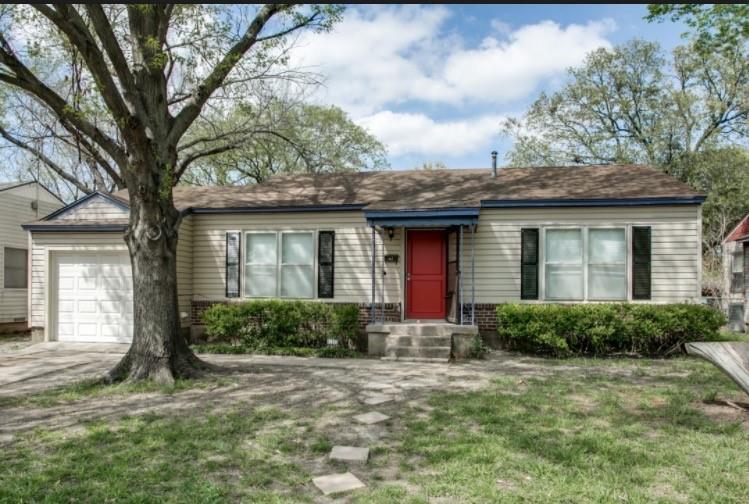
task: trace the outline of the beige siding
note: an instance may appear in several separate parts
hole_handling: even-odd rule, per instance
[[[32,313],[31,322],[32,327],[45,327],[45,291],[48,250],[127,250],[121,233],[50,233],[46,232],[32,234],[32,252],[31,309]],[[178,293],[180,304],[180,311],[189,314],[190,308],[191,289],[190,266],[192,261],[190,240],[191,230],[191,222],[189,217],[183,221],[180,230],[180,239],[177,252],[178,286]],[[189,316],[183,320],[183,325],[189,325]]]
[[[183,219],[180,225],[177,252],[177,275],[179,302],[180,311],[182,315],[182,325],[186,326],[190,325],[191,316],[190,318],[192,291],[192,273],[193,261],[192,257],[193,251],[192,241],[193,229],[193,217],[189,216]]]
[[[105,198],[101,196],[96,196],[78,206],[67,211],[61,215],[57,216],[55,220],[94,220],[98,221],[110,219],[121,219],[129,217],[127,211],[109,201]]]
[[[366,221],[362,212],[320,212],[301,213],[286,213],[222,215],[195,215],[193,227],[193,298],[197,300],[206,299],[225,299],[225,235],[227,231],[279,230],[335,230],[335,301],[364,303],[371,301],[371,229],[366,226]],[[398,230],[392,240],[384,235],[385,253],[401,255],[401,259],[398,264],[388,264],[385,268],[385,302],[399,302],[401,298],[401,270],[403,262],[402,233]],[[378,276],[381,276],[383,265],[383,237],[378,234],[377,239],[378,254],[377,265]],[[377,299],[381,299],[382,291],[378,288]]]
[[[699,297],[701,264],[700,245],[700,212],[698,206],[658,206],[653,207],[603,208],[513,209],[485,209],[481,211],[476,237],[475,259],[476,263],[476,302],[481,303],[493,303],[520,300],[520,231],[522,227],[585,226],[599,226],[614,225],[628,227],[632,225],[648,225],[652,227],[652,302],[676,302],[693,300]],[[466,233],[466,244],[464,250],[466,254],[464,269],[466,278],[465,293],[470,300],[470,256],[471,246],[470,233]],[[543,266],[538,276],[543,279]]]
[[[4,251],[5,247],[28,249],[29,245],[27,232],[22,229],[21,225],[35,220],[61,207],[62,203],[55,200],[44,191],[40,191],[40,199],[36,210],[31,207],[35,190],[33,184],[14,189],[0,192],[0,323],[23,321],[27,320],[28,300],[28,289],[4,289]]]

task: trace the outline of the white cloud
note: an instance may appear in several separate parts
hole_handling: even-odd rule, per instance
[[[299,47],[292,52],[292,64],[312,69],[326,76],[326,85],[318,95],[318,99],[341,106],[356,117],[370,115],[386,107],[391,108],[407,102],[433,103],[460,106],[473,103],[502,104],[528,96],[544,82],[560,75],[566,68],[580,63],[589,51],[610,45],[605,36],[616,28],[612,19],[563,26],[549,20],[513,29],[497,19],[491,23],[495,36],[487,36],[476,47],[466,47],[465,42],[445,26],[451,12],[443,7],[398,6],[350,8],[342,21],[331,33],[306,35],[300,41]]]
[[[499,135],[500,123],[504,117],[497,115],[490,115],[438,122],[423,114],[415,113],[399,113],[386,110],[361,119],[357,122],[383,141],[388,147],[390,154],[396,156],[407,154],[420,154],[430,156],[438,156],[453,157],[488,148]]]

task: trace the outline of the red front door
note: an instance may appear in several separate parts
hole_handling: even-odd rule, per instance
[[[410,319],[445,319],[446,272],[445,241],[445,233],[441,230],[415,230],[407,232],[407,301],[406,316]]]

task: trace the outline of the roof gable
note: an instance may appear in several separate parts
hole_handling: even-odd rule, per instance
[[[726,237],[723,242],[736,241],[740,240],[749,236],[749,214],[747,214],[734,228]]]
[[[129,214],[129,208],[127,204],[119,199],[107,194],[98,192],[94,192],[56,211],[42,219],[44,221],[99,221],[120,220],[127,219]]]

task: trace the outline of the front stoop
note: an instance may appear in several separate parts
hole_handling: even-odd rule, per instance
[[[395,360],[429,362],[448,362],[451,357],[462,358],[461,352],[456,346],[456,342],[463,341],[467,338],[478,337],[478,328],[474,326],[461,326],[445,322],[431,322],[425,323],[408,322],[404,323],[369,324],[366,329],[368,336],[368,352],[370,356],[378,356],[387,360]]]

